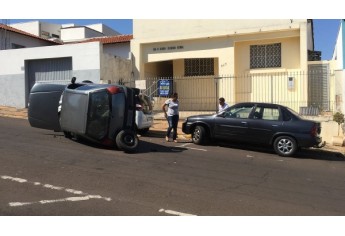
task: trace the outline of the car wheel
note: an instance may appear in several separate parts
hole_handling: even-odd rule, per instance
[[[274,142],[274,149],[277,154],[284,157],[291,156],[296,152],[297,148],[297,144],[294,138],[287,136],[279,136],[281,137],[277,137]]]
[[[137,136],[135,133],[135,132],[128,130],[123,130],[119,132],[116,137],[116,144],[119,149],[124,151],[127,152],[133,152],[136,150],[139,141]]]
[[[193,143],[200,145],[204,144],[206,141],[206,132],[204,127],[202,126],[196,126],[193,132],[192,137]]]

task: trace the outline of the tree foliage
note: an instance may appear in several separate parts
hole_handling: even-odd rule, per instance
[[[340,112],[336,112],[333,116],[333,121],[337,122],[338,124],[338,137],[339,135],[339,131],[340,125],[344,123],[345,122],[344,118],[344,114]]]

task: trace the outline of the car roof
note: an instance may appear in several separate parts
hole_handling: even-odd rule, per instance
[[[279,104],[271,103],[255,102],[242,102],[234,104],[234,106],[241,105],[250,105],[265,106],[275,106],[282,107],[286,108],[284,107],[287,107]]]

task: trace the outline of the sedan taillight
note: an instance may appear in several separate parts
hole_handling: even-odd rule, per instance
[[[311,133],[312,136],[318,136],[318,125],[316,124],[314,124],[312,128],[310,133]]]

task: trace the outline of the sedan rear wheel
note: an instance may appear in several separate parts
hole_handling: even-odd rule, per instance
[[[297,144],[294,138],[287,136],[279,136],[281,137],[277,137],[274,142],[274,149],[277,154],[284,157],[291,156],[296,152],[297,148]]]

